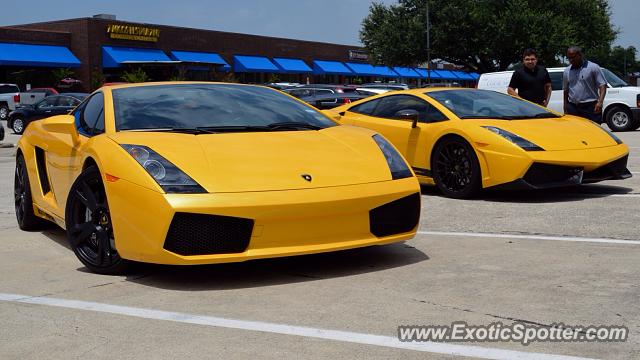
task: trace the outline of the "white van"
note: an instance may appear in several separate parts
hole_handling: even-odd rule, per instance
[[[602,122],[606,122],[609,127],[612,131],[630,131],[640,128],[640,87],[634,86],[630,86],[607,69],[602,68],[603,73],[608,84],[607,93],[605,97]],[[477,89],[486,89],[506,93],[513,71],[505,71],[481,74],[478,83]],[[559,67],[548,69],[552,84],[552,93],[548,107],[556,112],[563,113],[563,76],[564,68]]]

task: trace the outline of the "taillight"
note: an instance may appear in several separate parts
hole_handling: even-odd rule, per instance
[[[19,103],[20,101],[20,94],[17,94],[13,96],[13,99],[15,103]]]
[[[637,107],[640,107],[640,94],[638,94],[637,97]]]
[[[344,98],[343,101],[344,104],[347,104],[352,102],[351,99],[347,98]]]

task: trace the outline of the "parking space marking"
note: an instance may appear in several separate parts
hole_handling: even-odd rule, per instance
[[[368,334],[345,331],[323,329],[264,322],[240,320],[190,314],[114,305],[101,303],[45,297],[33,297],[22,295],[0,293],[0,301],[23,303],[97,312],[128,316],[147,319],[160,320],[222,328],[256,331],[268,333],[297,336],[384,347],[440,354],[491,359],[517,359],[568,360],[587,359],[579,357],[528,352],[471,346],[429,342],[402,342],[395,337]]]
[[[533,235],[510,234],[490,233],[460,232],[421,231],[418,231],[418,234],[426,235],[449,236],[471,237],[490,238],[526,239],[527,240],[543,240],[556,241],[577,242],[606,243],[632,245],[640,245],[640,240],[626,240],[607,238],[598,238],[576,237],[555,236]]]
[[[632,193],[634,194],[612,194],[608,196],[617,197],[640,197],[640,194]]]

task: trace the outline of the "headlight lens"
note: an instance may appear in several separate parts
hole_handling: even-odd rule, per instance
[[[610,131],[603,127],[597,124],[594,124],[594,126],[596,126],[607,133],[617,144],[621,144],[623,143],[622,140],[615,135]]]
[[[392,179],[400,179],[409,177],[414,176],[402,157],[394,147],[385,139],[377,134],[373,136],[374,140],[380,148],[385,157],[392,175]]]
[[[121,146],[134,158],[163,189],[167,193],[207,193],[199,184],[170,162],[146,146],[123,144]]]
[[[529,141],[512,133],[502,129],[496,127],[490,126],[482,126],[482,127],[499,135],[527,151],[544,151],[544,149]]]

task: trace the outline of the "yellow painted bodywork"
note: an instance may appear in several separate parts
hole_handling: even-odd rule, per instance
[[[164,83],[124,85],[102,88],[105,102],[105,133],[90,137],[51,132],[46,129],[61,129],[74,119],[69,114],[31,123],[18,143],[19,151],[26,161],[36,215],[56,222],[65,228],[65,208],[70,188],[85,166],[94,161],[102,175],[112,220],[116,249],[123,259],[168,264],[198,264],[240,261],[258,258],[304,254],[390,243],[413,238],[417,229],[404,233],[379,238],[370,233],[369,210],[420,191],[416,176],[393,181],[387,163],[379,147],[372,138],[374,131],[348,126],[336,126],[316,131],[292,131],[204,134],[196,135],[180,133],[116,132],[111,89],[132,86],[151,86]],[[244,253],[192,256],[180,256],[162,248],[171,221],[175,212],[184,212],[252,218],[255,224],[249,246]],[[121,144],[144,145],[155,151],[198,182],[208,192],[200,194],[167,194],[123,148]],[[44,150],[51,191],[44,194],[39,181],[35,155],[35,146]],[[312,183],[302,179],[302,174],[313,175]]]
[[[534,162],[581,167],[587,172],[627,155],[629,151],[626,144],[617,144],[613,138],[591,121],[570,115],[549,119],[514,120],[470,119],[462,120],[444,106],[428,96],[428,92],[437,90],[456,91],[450,88],[432,88],[390,92],[324,111],[327,116],[342,124],[363,127],[373,130],[383,135],[394,144],[414,168],[431,170],[431,155],[436,143],[445,136],[452,135],[464,138],[473,148],[477,156],[481,171],[483,188],[504,184],[520,179]],[[369,100],[400,94],[408,94],[419,98],[429,103],[442,112],[449,120],[430,123],[417,122],[417,128],[412,128],[412,121],[373,117],[349,111],[349,109]],[[494,126],[515,134],[545,149],[545,151],[526,151],[504,138],[481,126]],[[426,176],[418,176],[420,183],[427,185],[434,185],[433,178]]]

